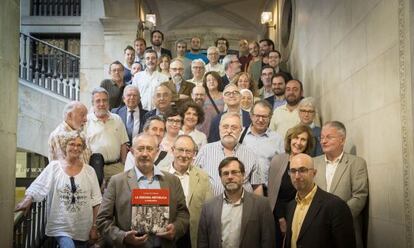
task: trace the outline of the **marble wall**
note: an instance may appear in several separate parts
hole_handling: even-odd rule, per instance
[[[297,0],[294,4],[294,13],[293,41],[290,51],[283,51],[290,54],[288,60],[291,73],[303,81],[306,96],[316,96],[323,121],[336,120],[344,122],[348,129],[347,148],[367,160],[370,186],[368,247],[412,247],[412,208],[411,197],[413,189],[410,184],[413,162],[412,155],[412,126],[411,81],[410,70],[411,66],[409,44],[404,34],[409,33],[408,12],[408,0],[382,0],[350,1],[332,0],[328,1],[318,0],[313,1]]]
[[[0,2],[0,30],[2,30],[2,35],[0,35],[0,74],[2,75],[0,91],[0,123],[0,142],[1,146],[0,153],[1,162],[0,163],[0,222],[1,224],[0,247],[12,247],[13,235],[13,220],[14,198],[16,153],[16,137],[17,115],[18,74],[19,28],[19,23],[20,9],[18,0],[5,0]]]

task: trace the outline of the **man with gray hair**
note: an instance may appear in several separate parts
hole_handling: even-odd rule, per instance
[[[241,64],[237,56],[238,55],[231,54],[224,56],[222,64],[224,65],[225,75],[221,78],[222,80],[222,84],[220,88],[219,86],[219,91],[223,91],[225,86],[231,82],[235,76],[235,75],[241,71]]]
[[[245,190],[252,192],[253,191],[259,195],[263,195],[263,190],[262,185],[264,182],[261,173],[261,169],[254,153],[243,144],[238,143],[242,129],[240,113],[229,112],[222,115],[219,128],[220,136],[220,141],[215,142],[204,145],[199,152],[194,163],[206,171],[212,181],[213,193],[216,196],[223,193],[223,186],[220,179],[220,175],[218,173],[218,166],[223,159],[227,157],[237,157],[245,166],[245,176],[243,179],[243,183]]]
[[[105,89],[99,87],[92,90],[92,105],[93,111],[88,114],[87,133],[87,139],[91,147],[92,152],[101,154],[103,156],[104,164],[104,175],[106,182],[112,176],[123,171],[125,159],[127,154],[128,149],[127,144],[129,140],[125,127],[121,119],[118,115],[109,112],[108,93]]]
[[[175,44],[176,44],[176,59],[180,60],[183,63],[184,67],[184,72],[183,76],[184,80],[189,80],[191,77],[192,79],[191,66],[191,62],[192,62],[189,58],[185,57],[185,53],[187,49],[187,45],[186,41],[182,40],[177,40]]]
[[[205,62],[201,59],[194,59],[191,64],[191,69],[193,76],[193,78],[187,81],[197,85],[202,85],[203,83],[203,78],[205,71]]]
[[[322,149],[325,154],[315,158],[315,168],[318,172],[315,177],[315,183],[322,189],[339,197],[346,202],[351,211],[353,218],[357,247],[363,247],[362,234],[362,218],[361,213],[365,207],[368,196],[368,177],[366,161],[362,158],[344,152],[344,147],[346,139],[346,129],[343,123],[336,121],[329,121],[323,125],[320,138]]]
[[[63,110],[63,122],[58,125],[55,130],[51,132],[48,142],[49,148],[49,153],[48,157],[49,161],[55,160],[59,160],[62,156],[64,154],[61,147],[59,137],[63,137],[58,134],[76,131],[80,132],[84,132],[83,129],[87,121],[87,114],[88,112],[86,107],[83,103],[76,101],[72,101],[65,106]],[[87,147],[83,152],[81,158],[82,162],[89,164],[89,160],[91,153],[88,143],[86,143]]]
[[[137,87],[133,85],[127,85],[124,90],[123,95],[123,101],[126,105],[111,110],[111,112],[116,114],[120,116],[126,128],[129,140],[129,144],[132,145],[132,138],[142,131],[142,129],[144,122],[144,115],[148,112],[141,108],[140,103],[140,99],[141,99],[139,91]]]
[[[225,75],[224,67],[223,65],[219,63],[219,52],[217,47],[213,46],[212,46],[207,49],[207,56],[209,60],[209,62],[206,66],[205,68],[205,72],[214,71],[218,72],[219,73],[221,77]]]

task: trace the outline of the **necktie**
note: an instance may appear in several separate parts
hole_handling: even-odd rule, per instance
[[[134,122],[134,110],[129,111],[130,115],[129,113],[129,118],[128,118],[126,127],[128,136],[130,141],[132,141],[133,132]]]

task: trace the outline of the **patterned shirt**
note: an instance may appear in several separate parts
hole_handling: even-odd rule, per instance
[[[71,127],[64,121],[58,125],[54,131],[50,134],[48,142],[49,146],[49,157],[48,155],[49,162],[53,160],[58,160],[63,157],[63,151],[60,144],[59,134],[67,132],[76,131]],[[89,164],[89,160],[91,155],[91,151],[89,145],[89,144],[86,139],[85,141],[86,143],[86,147],[81,156],[81,161],[86,164]],[[81,130],[82,133],[85,134],[85,130]]]
[[[221,161],[226,157],[224,152],[224,148],[220,141],[210,143],[203,146],[199,152],[195,161],[195,165],[196,165],[203,169],[209,175],[213,191],[213,195],[216,196],[224,192],[224,188],[219,175],[218,168]],[[245,166],[244,189],[251,193],[253,190],[253,185],[260,185],[264,183],[262,179],[261,170],[259,163],[256,159],[256,155],[251,151],[246,146],[242,144],[238,144],[233,150],[234,154],[233,156],[237,157]]]

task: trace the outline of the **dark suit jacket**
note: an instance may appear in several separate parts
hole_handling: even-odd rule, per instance
[[[275,235],[273,214],[270,209],[269,204],[266,198],[244,191],[243,207],[241,224],[240,243],[240,248],[253,248],[267,247],[271,248],[275,247]],[[198,234],[198,248],[221,248],[221,220],[223,201],[223,193],[204,204],[201,213]]]
[[[264,99],[265,100],[271,105],[272,109],[273,109],[274,102],[274,98],[276,97],[273,96],[271,96]]]
[[[225,112],[223,112],[213,118],[211,122],[209,135],[208,138],[208,143],[210,143],[215,142],[220,140],[219,129],[219,125],[221,117]],[[250,116],[249,112],[242,110],[242,117],[243,127],[245,127],[246,128],[250,126],[251,122]]]
[[[226,74],[225,75],[221,77],[221,81],[222,81],[221,85],[218,86],[218,90],[221,92],[224,90],[225,86],[229,84],[229,79]]]
[[[115,108],[110,111],[120,116],[126,128],[127,122],[127,108],[126,106],[122,106],[122,107]],[[139,114],[139,118],[140,122],[139,129],[139,133],[141,133],[145,122],[144,115],[148,112],[140,107]],[[131,145],[132,144],[132,140],[130,140]]]
[[[103,237],[115,247],[125,247],[123,243],[125,232],[131,230],[131,193],[132,189],[138,188],[138,183],[135,171],[136,170],[132,169],[125,172],[112,176],[110,180],[107,188],[104,194],[97,218],[97,222],[98,228]],[[168,172],[163,172],[164,175],[159,180],[161,188],[168,188],[170,193],[170,218],[169,222],[174,224],[176,232],[176,238],[183,236],[189,225],[189,213],[186,205],[185,198],[181,184],[178,178]],[[166,239],[161,239],[162,247],[174,247],[174,242]]]
[[[172,57],[172,55],[170,50],[163,48],[161,48],[161,55],[168,55],[171,59]],[[152,47],[147,47],[146,50],[152,49]]]
[[[188,100],[189,99],[191,99],[191,96],[192,90],[195,86],[195,84],[183,80],[180,87],[179,92],[176,91],[176,87],[174,83],[170,80],[171,81],[164,82],[161,84],[166,86],[171,90],[172,94],[172,103],[173,101],[178,108],[183,102],[187,101],[187,99],[183,100],[179,99],[179,95],[182,94],[189,96]]]
[[[305,217],[297,239],[297,248],[356,248],[356,243],[352,215],[350,210],[346,203],[338,197],[334,195],[317,188],[316,193]],[[292,222],[296,206],[296,201],[294,200],[289,203],[287,213],[287,229],[285,241],[285,248],[291,248],[292,228]]]

